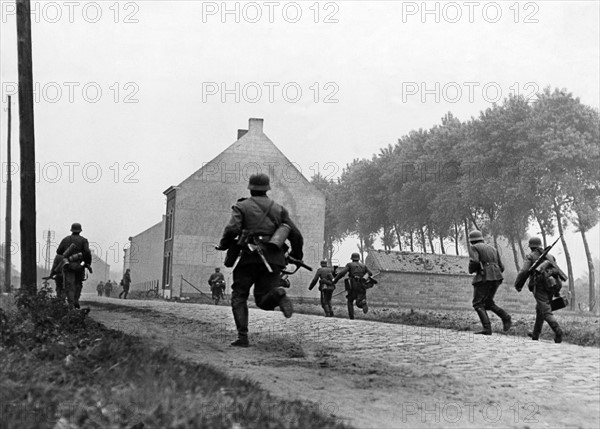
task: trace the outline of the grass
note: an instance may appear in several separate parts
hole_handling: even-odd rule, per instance
[[[27,300],[4,297],[0,300],[1,335],[0,358],[3,363],[0,367],[0,427],[5,428],[132,428],[215,428],[256,427],[265,428],[346,427],[326,414],[314,406],[295,401],[283,401],[273,397],[250,381],[233,378],[209,365],[192,363],[178,359],[171,350],[151,348],[139,339],[108,329],[85,316],[84,312],[69,309],[42,290],[37,298]]]

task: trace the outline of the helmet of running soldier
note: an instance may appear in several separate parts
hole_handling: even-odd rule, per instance
[[[327,267],[327,262],[326,260],[322,260],[320,263],[321,267]]]
[[[215,270],[215,272],[218,272],[216,273],[220,272],[220,268],[218,267],[216,267]]]
[[[481,232],[482,231],[476,230],[469,232],[469,241],[472,245],[473,244],[480,242],[483,242],[483,236]]]
[[[359,261],[360,259],[360,255],[357,253],[352,253],[351,258],[352,261]]]
[[[79,223],[73,223],[70,230],[72,232],[81,232],[82,230],[81,224]]]
[[[529,248],[535,249],[533,248],[541,248],[542,246],[542,242],[540,238],[538,237],[531,237],[529,240]]]
[[[256,191],[267,191],[271,189],[270,185],[270,181],[269,177],[265,174],[259,174],[252,175],[249,179],[248,189]]]

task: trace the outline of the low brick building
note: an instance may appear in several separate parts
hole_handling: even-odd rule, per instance
[[[161,268],[160,282],[164,297],[189,296],[199,294],[192,284],[207,294],[209,288],[206,282],[215,267],[221,267],[229,286],[231,282],[231,269],[223,267],[224,252],[215,251],[214,247],[218,244],[221,234],[231,215],[231,207],[240,197],[249,197],[247,186],[250,175],[263,172],[270,176],[272,189],[268,195],[288,209],[290,216],[302,232],[305,242],[304,250],[306,263],[317,267],[322,253],[324,232],[325,196],[309,182],[296,167],[263,132],[263,119],[249,119],[249,130],[238,130],[237,140],[217,156],[178,185],[170,187],[163,192],[167,199],[165,220],[133,238],[131,254],[125,253],[125,266],[131,268],[133,283],[152,280],[156,275],[157,266]],[[301,270],[290,279],[298,286],[290,289],[292,295],[308,296],[310,293],[305,286],[309,284],[312,274],[305,270]],[[127,261],[135,252],[139,253],[135,264]],[[158,237],[159,229],[163,233]]]
[[[468,257],[449,255],[376,250],[371,249],[368,253],[365,263],[374,273],[379,283],[369,291],[369,300],[374,303],[395,306],[417,308],[446,309],[471,309],[473,291],[472,282],[473,275],[468,273]],[[507,279],[500,287],[496,295],[496,302],[508,311],[520,311],[531,312],[535,305],[530,293],[526,291],[517,293],[512,286],[512,280]]]
[[[130,291],[145,291],[159,287],[162,276],[162,263],[163,259],[162,254],[164,244],[165,228],[165,215],[160,222],[135,236],[129,238],[129,247],[125,250],[124,265],[124,271],[129,268],[132,281],[130,287]]]

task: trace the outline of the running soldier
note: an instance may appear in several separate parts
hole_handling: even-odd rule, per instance
[[[491,323],[487,313],[487,309],[491,311],[501,318],[503,325],[503,331],[508,331],[512,325],[511,316],[501,308],[496,305],[494,301],[494,297],[498,288],[503,280],[503,275],[504,267],[498,252],[494,247],[485,243],[481,232],[476,230],[469,233],[470,250],[469,273],[475,273],[472,283],[474,288],[474,292],[472,304],[480,319],[483,329],[475,334],[492,335]]]
[[[310,284],[308,289],[312,291],[318,280],[319,284],[320,298],[322,307],[325,313],[325,317],[332,317],[334,316],[331,303],[332,295],[336,285],[333,282],[334,276],[332,268],[327,266],[327,261],[323,260],[320,264],[321,266],[317,271],[313,279]]]
[[[224,298],[224,292],[226,287],[225,283],[225,279],[224,275],[220,272],[220,268],[216,266],[214,274],[213,272],[208,280],[208,285],[209,283],[211,289],[213,301],[218,305],[219,300]]]
[[[562,342],[563,332],[557,320],[553,314],[551,304],[553,296],[560,296],[560,291],[562,287],[562,283],[560,275],[560,271],[556,266],[555,259],[551,254],[546,254],[545,259],[550,262],[549,267],[544,267],[542,263],[534,273],[531,278],[529,284],[529,289],[533,294],[536,301],[536,318],[534,323],[533,332],[527,334],[534,340],[538,340],[542,330],[544,321],[546,321],[555,334],[554,340],[556,344]],[[524,264],[515,281],[515,289],[520,293],[529,275],[529,270],[532,266],[541,256],[543,251],[542,242],[539,237],[532,237],[529,241],[529,247],[531,251],[525,259]]]
[[[292,317],[293,307],[284,287],[279,286],[281,269],[285,269],[287,245],[283,244],[287,237],[291,245],[290,256],[302,261],[303,236],[289,217],[288,210],[276,203],[265,194],[271,189],[269,177],[263,173],[250,176],[248,188],[252,197],[240,199],[234,206],[231,218],[223,233],[217,250],[228,250],[225,266],[233,266],[239,254],[239,260],[233,271],[233,279],[231,300],[232,310],[239,338],[230,345],[240,347],[248,347],[248,310],[247,303],[250,289],[254,284],[254,298],[258,307],[269,311],[279,307],[286,318]]]
[[[349,319],[354,319],[354,300],[358,308],[362,308],[364,314],[368,313],[368,308],[366,294],[366,289],[372,286],[374,279],[370,279],[372,273],[366,265],[360,261],[360,255],[356,253],[351,254],[351,261],[343,268],[338,272],[333,281],[334,285],[343,277],[348,273],[348,279],[345,279],[345,288],[347,292],[347,303]]]

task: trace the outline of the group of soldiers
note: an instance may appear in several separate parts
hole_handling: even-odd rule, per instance
[[[557,344],[562,342],[563,332],[552,310],[552,303],[556,297],[564,306],[564,301],[560,297],[562,282],[567,279],[556,264],[555,258],[542,248],[542,241],[537,237],[532,237],[529,241],[530,253],[526,256],[524,264],[517,276],[514,286],[519,293],[529,278],[529,290],[533,293],[536,304],[536,317],[533,329],[528,335],[533,340],[539,340],[545,320],[554,333],[554,340]],[[495,294],[503,280],[504,267],[497,249],[484,242],[483,236],[480,231],[472,231],[469,235],[469,240],[471,244],[470,253],[469,272],[475,274],[472,284],[474,289],[473,306],[481,322],[483,329],[476,334],[492,335],[491,324],[487,310],[497,315],[503,322],[503,331],[508,331],[512,326],[511,316],[494,302]]]
[[[303,238],[286,209],[269,198],[266,193],[271,189],[269,177],[263,173],[250,176],[248,187],[251,197],[239,199],[232,209],[232,214],[216,250],[227,251],[225,266],[234,268],[231,301],[233,315],[239,337],[231,346],[244,347],[249,346],[248,331],[248,309],[247,304],[250,288],[254,285],[254,298],[258,307],[268,311],[279,307],[287,319],[293,315],[293,307],[282,281],[285,267],[290,262],[302,265],[303,249]],[[530,252],[515,282],[515,289],[520,292],[529,277],[529,289],[533,292],[536,303],[536,320],[532,332],[528,335],[534,340],[538,340],[545,320],[554,332],[556,344],[562,342],[563,332],[552,312],[553,297],[559,297],[562,284],[560,270],[556,265],[554,258],[545,251],[539,238],[535,237],[529,240]],[[481,231],[473,231],[469,234],[470,250],[469,272],[475,274],[472,284],[474,289],[472,304],[484,328],[476,334],[492,335],[488,310],[501,317],[504,332],[512,328],[512,317],[494,302],[494,297],[503,279],[504,267],[497,249],[485,243]],[[326,260],[322,262],[309,286],[310,291],[319,283],[321,302],[326,317],[334,316],[331,302],[336,283],[346,275],[345,287],[349,319],[354,319],[354,304],[366,314],[369,308],[367,302],[367,290],[377,283],[368,267],[361,261],[358,253],[353,253],[350,262],[336,273],[336,267],[329,267]],[[540,265],[542,259],[548,262]],[[284,243],[288,239],[290,247]],[[535,274],[530,272],[536,267]]]
[[[99,297],[105,296],[110,297],[112,292],[116,287],[117,283],[110,280],[105,283],[101,281],[97,285],[96,289]],[[127,299],[131,282],[130,269],[126,269],[123,278],[119,284],[122,289],[118,296],[120,298]]]

